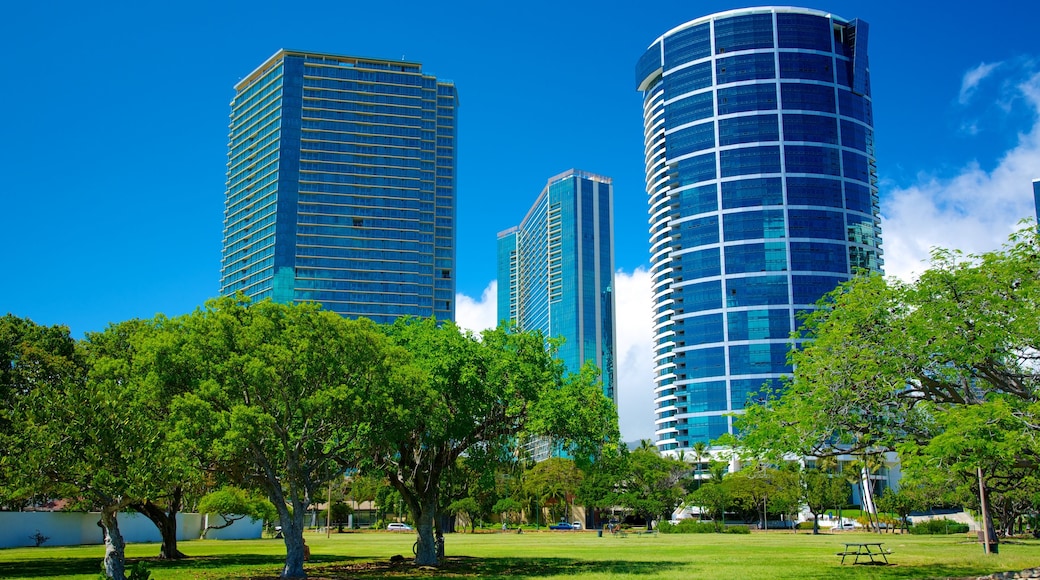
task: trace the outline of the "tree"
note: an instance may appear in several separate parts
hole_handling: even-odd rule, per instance
[[[85,371],[81,356],[77,353],[76,342],[70,335],[68,328],[63,326],[40,326],[28,319],[6,314],[0,318],[0,502],[14,508],[39,502],[42,498],[35,495],[36,485],[22,486],[18,483],[29,483],[15,476],[22,463],[21,451],[29,446],[30,426],[25,422],[32,403],[39,399],[34,395],[38,389],[56,388],[76,382]]]
[[[438,563],[434,532],[441,481],[460,456],[471,449],[505,450],[533,434],[557,437],[576,457],[591,458],[605,442],[617,441],[616,412],[604,396],[595,371],[589,368],[564,380],[562,364],[554,359],[541,334],[504,328],[485,331],[478,337],[447,322],[439,326],[435,320],[400,319],[388,330],[393,341],[408,352],[395,385],[398,403],[378,414],[381,436],[370,454],[373,466],[383,471],[405,501],[418,531],[417,564],[434,565]]]
[[[804,320],[803,343],[789,355],[796,374],[783,390],[766,394],[763,404],[750,406],[738,423],[744,445],[763,452],[814,455],[886,451],[908,442],[924,452],[942,452],[940,447],[929,447],[927,443],[953,426],[940,420],[954,409],[989,405],[1002,399],[1019,423],[1015,430],[1040,425],[1040,332],[1040,245],[1034,225],[1015,232],[1001,251],[972,255],[941,249],[933,250],[930,268],[914,283],[902,283],[876,276],[858,277],[831,292]],[[1005,464],[1038,467],[1036,448],[1018,448],[1014,457],[1004,455]],[[974,459],[977,472],[990,458],[985,453]],[[988,529],[991,525],[989,510],[984,510]],[[965,445],[961,448],[973,455],[975,450]]]
[[[846,504],[850,495],[850,489],[844,479],[819,469],[808,469],[802,472],[803,500],[813,518],[813,535],[819,534],[819,523],[817,518],[829,508],[837,508],[840,514],[840,508]]]
[[[246,488],[263,488],[279,515],[287,553],[281,578],[304,577],[303,519],[310,505],[321,498],[326,483],[343,475],[345,465],[356,464],[361,443],[379,436],[370,429],[373,410],[390,408],[388,390],[397,357],[378,328],[367,319],[349,320],[311,303],[286,305],[263,301],[251,304],[243,298],[228,297],[208,302],[204,307],[171,323],[161,357],[193,382],[193,389],[172,402],[178,433],[197,455],[239,464],[238,477]]]
[[[698,506],[702,512],[706,513],[711,517],[716,532],[722,532],[724,525],[726,512],[732,505],[733,500],[724,482],[720,481],[711,481],[702,485],[687,497],[686,503]]]
[[[879,496],[877,502],[879,511],[894,513],[897,515],[899,527],[907,531],[909,530],[908,519],[910,512],[918,510],[924,507],[918,497],[909,489],[904,488],[898,491],[888,488]]]
[[[623,490],[618,499],[619,504],[629,508],[646,520],[648,529],[652,528],[652,522],[660,518],[669,519],[674,511],[682,502],[687,492],[683,484],[690,471],[689,465],[672,457],[662,456],[656,448],[641,446],[628,454],[627,470],[622,485]]]
[[[124,542],[118,523],[118,513],[140,499],[157,492],[156,481],[168,481],[163,474],[167,465],[177,465],[177,459],[171,456],[164,427],[156,423],[151,393],[138,382],[130,379],[126,358],[98,356],[95,348],[125,330],[122,325],[112,325],[105,332],[89,335],[84,350],[90,362],[89,371],[65,375],[59,380],[50,380],[33,390],[25,407],[24,421],[28,434],[21,458],[21,478],[37,489],[56,496],[81,498],[83,502],[100,510],[105,540],[104,570],[108,578],[123,579],[125,572]]]
[[[248,517],[254,520],[269,521],[274,520],[277,516],[277,511],[268,499],[239,488],[229,486],[205,495],[199,502],[198,511],[202,514],[218,514],[225,523],[217,525],[207,524],[201,536],[205,538],[210,530],[227,528],[236,522]]]
[[[522,511],[523,507],[521,503],[513,498],[508,497],[499,500],[493,507],[493,511],[497,513],[503,514],[503,521],[508,524],[514,521],[519,522],[519,515]]]
[[[537,498],[540,506],[549,506],[550,512],[550,518],[554,521],[562,521],[569,516],[571,504],[584,479],[584,474],[575,464],[574,460],[558,457],[551,457],[528,468],[524,484],[531,495]]]
[[[466,497],[455,501],[450,504],[447,509],[451,513],[461,515],[469,520],[471,529],[471,533],[475,533],[475,529],[480,509],[478,502],[473,497]]]

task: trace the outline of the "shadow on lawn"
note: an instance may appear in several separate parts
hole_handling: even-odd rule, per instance
[[[162,570],[187,570],[210,571],[220,570],[231,573],[227,577],[234,577],[235,568],[262,567],[270,567],[276,576],[284,565],[285,557],[280,555],[261,555],[237,554],[217,556],[195,556],[177,560],[159,560],[155,558],[129,558],[126,565],[128,571],[138,561],[144,561],[150,570],[162,574]],[[6,562],[0,562],[0,578],[25,577],[41,577],[86,574],[97,574],[101,573],[102,557],[56,558],[47,558]],[[323,555],[312,560],[309,567],[315,567],[325,564],[342,564],[358,558],[346,556],[342,557]]]
[[[357,579],[393,577],[398,578],[421,578],[425,580],[440,578],[478,578],[501,579],[521,577],[559,576],[589,574],[623,575],[670,574],[679,575],[679,570],[689,568],[689,563],[661,561],[653,562],[612,561],[595,561],[559,558],[495,558],[450,557],[438,568],[414,566],[411,562],[392,564],[386,561],[314,567],[308,573],[312,579]],[[261,580],[258,576],[249,580]]]

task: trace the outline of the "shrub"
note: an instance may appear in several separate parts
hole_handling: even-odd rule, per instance
[[[724,528],[724,533],[729,534],[750,534],[750,530],[749,526],[743,525],[734,525],[732,526],[728,526]]]
[[[811,530],[814,528],[814,524],[812,520],[808,521],[800,522],[796,525],[796,529],[801,530]]]
[[[920,535],[959,534],[966,533],[969,529],[969,525],[956,522],[946,519],[933,519],[910,526],[910,533]]]
[[[692,519],[683,519],[677,524],[672,524],[668,522],[661,522],[658,526],[658,530],[662,533],[681,533],[685,534],[694,533],[712,533],[715,531],[713,523],[707,522],[702,522]],[[740,532],[732,532],[735,533],[742,533]]]

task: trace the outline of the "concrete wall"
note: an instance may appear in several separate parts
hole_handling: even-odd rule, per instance
[[[31,546],[35,545],[33,537],[37,532],[50,538],[42,545],[48,546],[94,544],[103,544],[103,532],[99,524],[100,513],[66,512],[0,512],[0,548]],[[161,542],[161,534],[150,520],[138,513],[120,513],[118,517],[119,529],[127,543],[140,543]],[[256,539],[261,537],[262,522],[245,518],[224,529],[212,531],[206,536],[210,539]],[[205,519],[202,514],[178,514],[178,540],[199,539]],[[222,521],[219,515],[210,515],[211,520]]]

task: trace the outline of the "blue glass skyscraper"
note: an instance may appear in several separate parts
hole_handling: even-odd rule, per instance
[[[636,86],[643,94],[646,183],[649,205],[653,302],[656,445],[663,450],[683,449],[732,431],[731,413],[743,410],[749,395],[791,371],[785,359],[800,312],[808,310],[824,294],[859,270],[880,271],[883,266],[867,47],[868,23],[809,9],[762,6],[714,14],[682,24],[655,40],[636,65]]]
[[[498,315],[500,319],[514,321],[522,330],[540,330],[546,337],[561,337],[565,340],[558,354],[569,372],[577,372],[586,361],[594,362],[601,370],[604,393],[613,400],[615,392],[615,346],[613,224],[613,191],[611,179],[571,169],[550,179],[520,225],[498,234]]]
[[[402,315],[455,319],[456,117],[457,97],[454,85],[424,73],[416,63],[280,50],[236,85],[231,107],[221,286],[222,296],[242,292],[255,299],[271,298],[278,302],[315,301],[342,315],[388,322]]]

